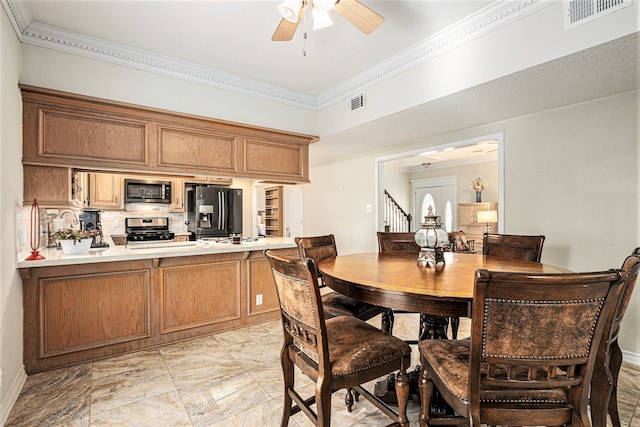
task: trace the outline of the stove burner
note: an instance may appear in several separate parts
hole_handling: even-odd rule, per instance
[[[151,231],[149,232],[135,232],[127,233],[127,241],[160,241],[173,240],[175,236],[173,232],[166,231],[162,231],[158,232]]]
[[[169,223],[168,218],[126,218],[125,223],[125,231],[127,235],[127,241],[130,242],[157,241],[170,241],[174,239],[174,233],[169,231]]]

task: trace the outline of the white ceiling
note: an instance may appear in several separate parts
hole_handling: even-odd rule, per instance
[[[220,71],[314,96],[326,91],[387,58],[421,41],[449,25],[492,2],[476,0],[448,1],[361,0],[369,7],[385,17],[385,22],[370,35],[365,35],[334,11],[330,12],[335,25],[326,29],[311,31],[312,21],[310,15],[300,24],[292,42],[272,42],[271,38],[281,18],[277,10],[280,1],[267,0],[249,1],[228,1],[214,0],[188,1],[136,0],[131,1],[25,0],[34,21],[119,44],[130,46]],[[302,55],[305,44],[302,32],[306,26],[308,34],[306,45],[307,56]]]
[[[64,38],[100,46],[118,47],[130,52],[153,55],[155,62],[162,58],[203,69],[215,74],[252,81],[257,85],[315,99],[356,76],[367,75],[367,71],[401,52],[405,52],[465,18],[479,13],[494,2],[478,0],[361,0],[361,2],[385,17],[385,22],[370,35],[365,35],[336,13],[331,11],[334,26],[313,32],[311,18],[301,24],[291,42],[272,42],[271,37],[281,19],[276,9],[280,1],[184,0],[0,0],[25,38],[34,33],[56,34],[64,30]],[[336,158],[535,112],[632,90],[638,88],[639,38],[639,33],[499,79],[341,132],[321,136],[321,140],[312,146],[311,165],[327,162]],[[308,29],[308,39],[303,38],[303,27]],[[506,4],[517,0],[500,0]],[[367,141],[366,147],[358,141]]]

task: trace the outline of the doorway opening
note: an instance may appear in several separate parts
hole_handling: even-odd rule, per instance
[[[409,231],[417,231],[423,218],[417,216],[422,213],[415,201],[414,180],[418,185],[425,184],[421,181],[432,179],[436,183],[445,179],[446,183],[436,185],[454,185],[453,190],[449,187],[444,189],[446,198],[449,202],[451,211],[448,217],[450,229],[457,229],[457,202],[474,202],[476,198],[466,200],[472,193],[469,184],[477,177],[468,175],[482,169],[482,164],[497,166],[489,185],[491,190],[489,198],[497,202],[498,208],[498,232],[502,233],[504,229],[504,134],[501,132],[407,151],[376,158],[376,219],[377,231],[391,231],[385,221],[385,194],[389,192],[413,215]],[[443,223],[447,222],[447,205],[446,200],[437,214],[443,217]],[[451,191],[458,193],[452,195]]]

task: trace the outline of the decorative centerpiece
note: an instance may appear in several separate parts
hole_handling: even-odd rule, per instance
[[[448,244],[448,233],[441,228],[442,223],[440,217],[434,214],[432,206],[429,206],[427,215],[419,230],[415,234],[415,241],[421,248],[420,254],[417,261],[418,264],[426,266],[436,266],[438,263],[444,265],[445,261],[443,251],[443,247]]]
[[[54,238],[59,242],[64,254],[69,255],[87,254],[91,246],[94,237],[99,234],[99,230],[89,230],[91,231],[72,229],[67,228],[58,230],[54,233]]]
[[[484,189],[488,186],[487,184],[482,182],[480,177],[479,177],[473,181],[472,182],[470,186],[476,193],[476,202],[480,203],[481,201],[481,194]]]

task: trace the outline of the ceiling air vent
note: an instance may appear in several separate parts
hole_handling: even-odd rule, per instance
[[[347,112],[349,113],[354,111],[365,107],[365,98],[364,93],[362,93],[350,98],[347,103]]]
[[[632,0],[564,0],[564,17],[565,29],[569,29],[623,8],[631,5]]]

